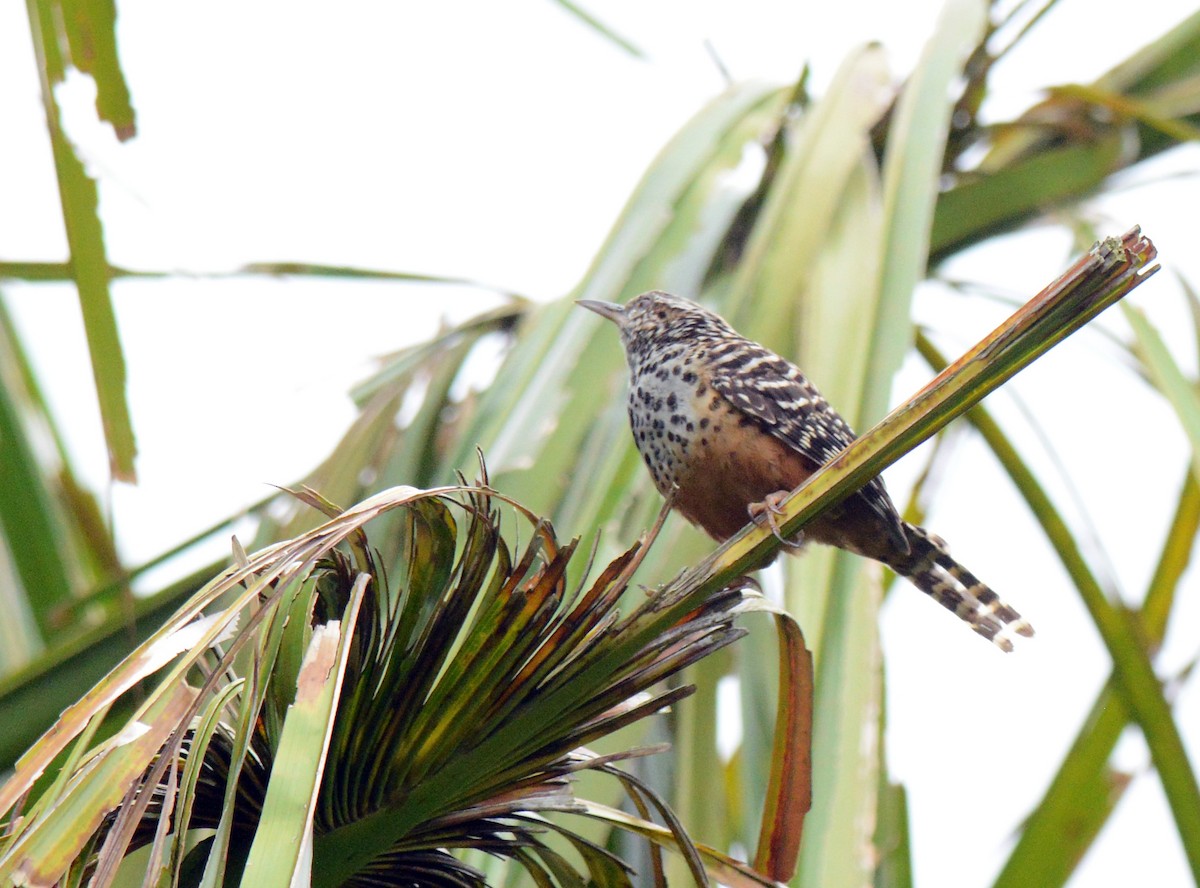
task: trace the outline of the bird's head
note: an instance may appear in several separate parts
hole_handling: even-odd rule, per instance
[[[624,347],[632,365],[637,356],[675,342],[685,342],[737,335],[721,317],[690,300],[661,291],[649,291],[634,298],[624,305],[594,300],[578,300],[577,304],[612,321],[618,326]]]

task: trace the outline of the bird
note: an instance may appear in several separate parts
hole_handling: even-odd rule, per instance
[[[856,440],[856,434],[794,363],[739,334],[719,315],[686,298],[655,290],[641,294],[624,305],[583,298],[577,304],[617,324],[630,373],[628,412],[634,440],[658,490],[679,513],[720,542],[738,533],[748,522],[767,523],[781,540],[775,517],[785,496]],[[1013,650],[1012,636],[1032,637],[1033,627],[1013,608],[951,556],[942,538],[901,518],[880,477],[876,477],[807,524],[796,538],[782,540],[793,550],[809,541],[834,546],[885,564],[1005,652]]]

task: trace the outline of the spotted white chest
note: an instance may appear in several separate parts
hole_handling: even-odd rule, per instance
[[[739,409],[711,384],[710,367],[695,349],[661,353],[636,366],[632,374],[628,406],[634,440],[660,493],[671,500],[677,510],[716,539],[727,539],[749,521],[749,507],[774,493],[793,489],[811,473],[813,467],[790,445],[763,426],[755,417]]]
[[[650,471],[657,489],[666,496],[682,479],[682,472],[694,457],[701,439],[710,433],[712,420],[708,406],[715,393],[704,384],[695,372],[680,361],[665,361],[642,369],[631,378],[628,406],[632,432],[637,448]]]

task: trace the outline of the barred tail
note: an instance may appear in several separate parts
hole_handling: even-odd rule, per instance
[[[895,559],[889,566],[971,626],[973,630],[1009,653],[1013,649],[1012,634],[1030,638],[1035,634],[1032,626],[1013,608],[1001,601],[996,593],[950,556],[946,543],[938,537],[915,525],[904,523],[903,527],[910,549],[908,555]]]

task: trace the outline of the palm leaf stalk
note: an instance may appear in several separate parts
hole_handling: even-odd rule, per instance
[[[794,534],[825,507],[857,489],[904,453],[932,435],[1065,338],[1124,297],[1158,270],[1154,245],[1135,227],[1120,238],[1110,237],[1096,244],[1091,251],[911,398],[897,408],[817,472],[780,505],[778,532],[784,539]],[[771,529],[750,525],[692,571],[696,575],[709,573],[708,582],[720,583],[751,568],[780,546]]]

